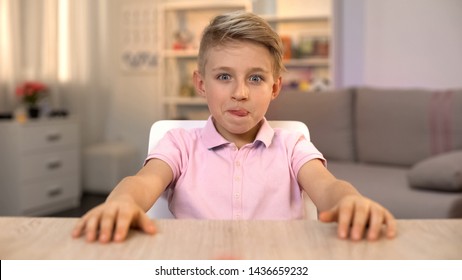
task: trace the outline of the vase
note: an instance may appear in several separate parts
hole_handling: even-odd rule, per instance
[[[32,107],[28,107],[28,117],[32,119],[35,119],[39,117],[40,113],[40,108],[35,106],[30,106]]]

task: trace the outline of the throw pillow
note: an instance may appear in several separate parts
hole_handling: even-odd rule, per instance
[[[452,152],[446,153],[431,157],[415,164],[408,173],[409,182],[411,187],[416,188],[447,191],[462,191],[462,151],[454,151]]]

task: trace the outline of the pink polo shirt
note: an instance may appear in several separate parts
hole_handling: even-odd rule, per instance
[[[210,117],[204,128],[200,128],[188,130],[182,129],[172,129],[167,133],[147,159],[157,158],[166,162],[171,168],[173,172],[173,180],[167,189],[167,193],[170,210],[176,218],[213,219],[298,219],[304,217],[302,191],[297,182],[297,174],[304,163],[314,159],[320,159],[325,163],[323,156],[301,133],[271,127],[265,119],[263,124],[254,142],[246,145],[239,149],[232,143],[223,138],[216,129]]]

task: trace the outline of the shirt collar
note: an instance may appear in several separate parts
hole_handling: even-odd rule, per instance
[[[210,116],[207,121],[205,126],[202,130],[201,137],[203,142],[208,149],[212,149],[216,147],[231,143],[219,134],[215,127],[213,123],[212,116]],[[274,134],[274,130],[269,124],[265,117],[262,121],[263,122],[254,142],[255,145],[258,141],[262,143],[267,147],[271,144]]]

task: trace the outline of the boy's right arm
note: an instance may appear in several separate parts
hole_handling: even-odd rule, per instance
[[[124,241],[130,227],[136,227],[147,233],[152,234],[156,231],[153,221],[145,213],[159,197],[168,185],[173,180],[173,174],[171,168],[164,161],[157,159],[151,159],[136,175],[124,178],[114,189],[110,194],[104,203],[92,209],[83,216],[78,222],[71,235],[75,238],[85,234],[87,241],[91,242],[97,240],[104,243],[112,240],[117,241]]]

